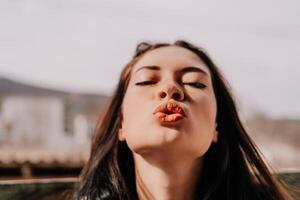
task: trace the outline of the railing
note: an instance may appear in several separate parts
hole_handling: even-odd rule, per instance
[[[78,178],[54,178],[52,179],[42,179],[20,180],[12,180],[0,181],[0,192],[1,200],[52,200],[65,199],[62,193],[66,191],[72,192],[74,185]],[[300,196],[300,171],[296,172],[286,172],[278,174],[279,178],[288,184],[291,188],[291,192],[297,200]]]
[[[71,194],[73,187],[77,180],[77,178],[55,178],[53,179],[42,179],[20,180],[16,180],[0,181],[0,192],[1,200],[52,200],[65,199],[63,193],[69,191]]]

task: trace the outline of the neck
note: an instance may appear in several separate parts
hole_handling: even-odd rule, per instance
[[[136,187],[139,199],[142,200],[156,199],[165,200],[190,200],[194,198],[194,193],[198,178],[199,173],[201,169],[201,165],[202,161],[199,159],[183,158],[179,156],[174,157],[170,156],[161,156],[163,155],[153,156],[153,155],[145,157],[138,154],[134,153],[135,170],[136,180]]]

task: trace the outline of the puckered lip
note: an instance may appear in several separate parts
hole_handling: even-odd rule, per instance
[[[169,101],[160,105],[154,110],[153,114],[159,113],[172,114],[179,114],[185,117],[186,117],[185,111],[184,110],[179,104],[179,103],[173,100],[169,100]]]

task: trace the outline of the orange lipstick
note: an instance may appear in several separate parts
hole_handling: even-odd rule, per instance
[[[155,109],[153,113],[160,121],[165,122],[175,122],[180,120],[184,118],[185,117],[185,113],[182,107],[180,107],[178,103],[174,101],[169,101],[166,103],[164,103],[160,105]]]

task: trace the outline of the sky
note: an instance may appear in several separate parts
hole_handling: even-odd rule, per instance
[[[111,94],[117,83],[121,70],[130,59],[138,42],[145,41],[155,41],[172,42],[178,39],[185,39],[202,47],[207,50],[225,76],[232,88],[239,107],[247,114],[255,112],[263,112],[272,117],[277,118],[281,117],[300,118],[300,91],[299,87],[300,73],[300,0],[234,0],[222,1],[212,0],[208,1],[190,0],[183,1],[175,0],[164,1],[154,0],[150,1],[126,0],[122,1],[94,0],[0,0],[0,76],[4,76],[28,83],[46,87],[75,91]]]

